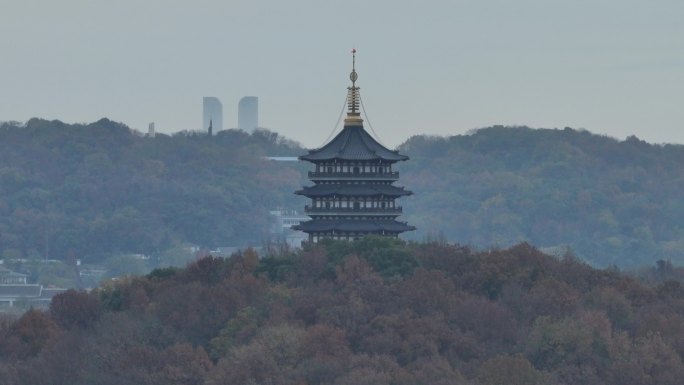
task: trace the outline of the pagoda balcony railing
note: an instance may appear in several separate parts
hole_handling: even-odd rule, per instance
[[[383,208],[359,208],[325,207],[312,207],[307,205],[305,208],[305,213],[310,214],[361,214],[368,215],[366,214],[391,215],[398,215],[402,213],[402,207],[400,206]]]
[[[352,172],[320,172],[310,171],[307,176],[311,179],[377,179],[394,180],[398,180],[399,176],[399,172],[385,172],[381,173],[373,172],[360,172],[356,173]]]

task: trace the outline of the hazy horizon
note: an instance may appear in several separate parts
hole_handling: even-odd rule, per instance
[[[202,96],[217,96],[223,104],[224,127],[237,127],[237,100],[246,95],[259,96],[260,124],[308,147],[319,147],[333,130],[345,96],[351,62],[350,48],[357,48],[358,85],[373,127],[384,143],[392,147],[417,134],[454,135],[497,124],[550,128],[570,126],[622,139],[632,134],[651,143],[684,143],[681,91],[684,87],[684,3],[672,0],[639,1],[635,0],[574,1],[548,0],[431,1],[418,3],[379,1],[316,2],[312,0],[276,1],[206,1],[190,4],[157,1],[102,3],[68,0],[57,3],[32,1],[3,1],[0,24],[0,49],[4,56],[0,63],[0,121],[25,121],[32,117],[69,122],[90,122],[106,117],[146,133],[148,122],[155,122],[157,133],[202,129]]]

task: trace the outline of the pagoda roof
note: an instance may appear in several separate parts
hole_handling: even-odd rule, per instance
[[[26,278],[29,276],[28,275],[20,273],[15,272],[0,266],[0,278],[3,277],[13,277]]]
[[[364,233],[385,231],[391,233],[397,233],[415,230],[415,227],[406,224],[395,220],[347,220],[339,219],[337,220],[311,220],[292,227],[295,230],[300,230],[306,232],[328,232],[332,231],[347,232],[360,232]]]
[[[20,297],[40,297],[42,289],[42,285],[38,284],[0,284],[0,298],[4,298],[11,297],[9,298]]]
[[[393,197],[397,197],[411,195],[412,192],[404,189],[403,187],[399,187],[388,184],[316,184],[316,185],[305,187],[301,190],[295,192],[295,194],[302,195],[309,197],[315,197],[335,195],[344,196],[362,196],[383,195]]]
[[[365,130],[361,124],[345,125],[342,131],[329,142],[321,148],[310,150],[308,154],[300,156],[299,159],[314,162],[337,159],[340,160],[382,160],[394,162],[408,160],[409,157],[388,149],[378,142],[369,134]]]

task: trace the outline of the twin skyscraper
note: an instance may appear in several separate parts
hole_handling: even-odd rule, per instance
[[[258,97],[252,96],[247,96],[240,99],[238,106],[238,129],[251,133],[258,127]],[[203,97],[203,130],[207,130],[211,134],[223,130],[223,111],[222,104],[218,98],[214,97]]]

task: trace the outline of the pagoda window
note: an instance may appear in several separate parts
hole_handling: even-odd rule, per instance
[[[359,174],[360,170],[359,171],[359,167],[354,167],[353,169],[353,173],[355,174]]]
[[[327,169],[327,173],[331,173],[329,174],[333,173],[333,168],[330,166],[328,166]]]
[[[360,209],[360,203],[358,202],[354,202],[354,209],[356,210]]]

